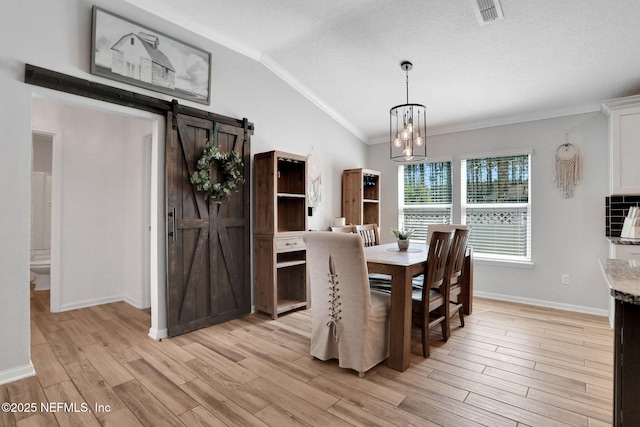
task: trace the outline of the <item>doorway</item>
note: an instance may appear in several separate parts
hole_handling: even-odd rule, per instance
[[[157,308],[164,306],[164,282],[160,283],[164,275],[158,273],[164,265],[158,254],[163,252],[163,232],[158,232],[158,212],[163,210],[162,185],[158,172],[164,147],[158,147],[163,138],[164,118],[153,114],[91,100],[78,99],[63,95],[60,99],[33,97],[32,124],[34,132],[53,134],[51,266],[51,312],[57,312],[122,300],[138,308],[151,308],[152,316],[149,334],[154,339],[163,338],[163,316]]]

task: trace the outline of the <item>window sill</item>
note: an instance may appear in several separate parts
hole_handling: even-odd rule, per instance
[[[520,261],[508,260],[492,258],[485,258],[477,256],[474,256],[474,263],[480,264],[484,264],[488,265],[509,267],[522,268],[530,269],[534,267],[534,263],[531,261]]]

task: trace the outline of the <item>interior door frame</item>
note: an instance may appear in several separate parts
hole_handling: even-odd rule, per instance
[[[148,335],[157,341],[167,336],[166,297],[166,237],[165,187],[165,117],[167,111],[172,111],[174,116],[180,113],[242,128],[247,132],[253,133],[255,125],[246,119],[237,119],[182,105],[176,100],[168,101],[113,87],[93,81],[72,76],[46,69],[25,63],[25,83],[40,87],[33,90],[33,95],[47,97],[57,100],[65,99],[72,104],[81,104],[90,108],[101,108],[135,116],[150,117],[153,124],[150,204],[151,208],[150,229],[158,231],[150,233],[150,283],[157,283],[157,287],[151,285],[151,327]]]
[[[148,121],[152,130],[150,141],[151,145],[149,176],[149,193],[146,202],[150,206],[148,219],[150,228],[148,244],[148,265],[149,289],[151,312],[151,323],[148,335],[156,341],[167,337],[166,307],[165,240],[165,229],[164,224],[159,228],[160,221],[164,215],[164,151],[165,117],[157,114],[83,97],[41,88],[33,88],[32,97],[45,99],[79,108],[85,108]],[[63,279],[60,272],[62,224],[62,213],[61,206],[63,190],[61,186],[63,130],[55,129],[32,128],[30,132],[53,137],[52,164],[51,273],[51,285],[50,308],[51,312],[61,312],[60,284]]]

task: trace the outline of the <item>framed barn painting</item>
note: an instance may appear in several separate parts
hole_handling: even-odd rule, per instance
[[[178,41],[159,32],[148,28],[94,6],[93,11],[93,22],[91,68],[92,74],[142,87],[192,101],[209,105],[210,98],[211,54],[187,44]]]

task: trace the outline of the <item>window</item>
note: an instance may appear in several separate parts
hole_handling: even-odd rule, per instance
[[[425,241],[427,236],[427,228],[429,224],[451,224],[452,212],[452,161],[442,161],[405,165],[399,167],[399,226],[409,229],[415,229],[412,239]]]
[[[480,257],[516,261],[531,261],[531,222],[530,213],[531,209],[530,198],[530,154],[514,155],[466,159],[461,161],[462,173],[461,210],[462,222],[472,227],[470,242],[474,249],[474,254]]]

